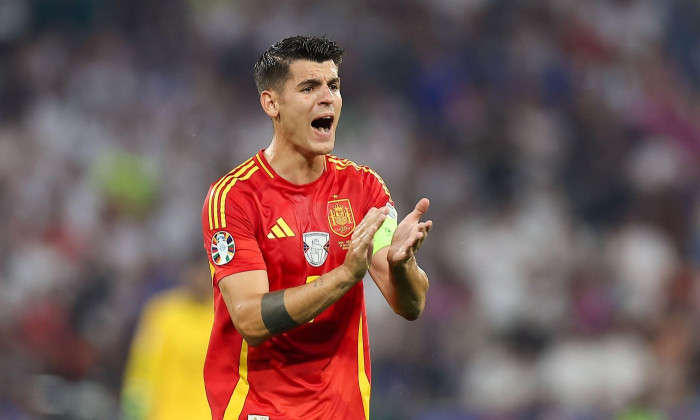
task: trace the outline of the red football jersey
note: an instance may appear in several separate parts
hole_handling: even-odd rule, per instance
[[[234,326],[217,285],[220,279],[235,273],[261,269],[267,271],[270,292],[308,283],[342,264],[352,232],[370,208],[393,204],[389,192],[381,178],[369,168],[329,155],[325,156],[325,171],[318,180],[305,185],[294,185],[276,174],[261,151],[211,185],[204,204],[202,218],[204,245],[208,253],[214,286],[215,318],[204,368],[206,391],[214,420],[259,418],[299,420],[308,419],[364,419],[368,417],[371,377],[363,283],[359,282],[340,299],[311,321],[288,332],[274,337],[257,347],[249,347]]]

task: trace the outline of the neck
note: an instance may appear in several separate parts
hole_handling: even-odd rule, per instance
[[[274,140],[264,152],[265,157],[272,168],[277,174],[289,182],[295,184],[300,185],[307,184],[316,180],[322,175],[325,169],[325,157],[322,155],[305,155],[291,145],[285,147]]]

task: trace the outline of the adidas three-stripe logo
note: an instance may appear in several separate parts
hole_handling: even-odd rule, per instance
[[[276,224],[272,226],[271,231],[267,234],[267,238],[273,239],[277,238],[294,237],[295,235],[292,230],[284,220],[281,217],[277,219]]]

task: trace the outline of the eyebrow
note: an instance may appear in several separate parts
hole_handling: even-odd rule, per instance
[[[322,84],[321,80],[317,78],[313,78],[309,79],[306,79],[302,81],[297,84],[297,87],[308,86],[318,86]],[[338,77],[334,77],[328,81],[328,84],[338,83],[340,82],[340,78]]]

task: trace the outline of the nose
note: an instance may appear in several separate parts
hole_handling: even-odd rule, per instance
[[[333,102],[335,98],[333,93],[331,90],[330,86],[326,85],[324,85],[319,91],[319,97],[318,99],[319,103],[324,104],[329,104]]]

